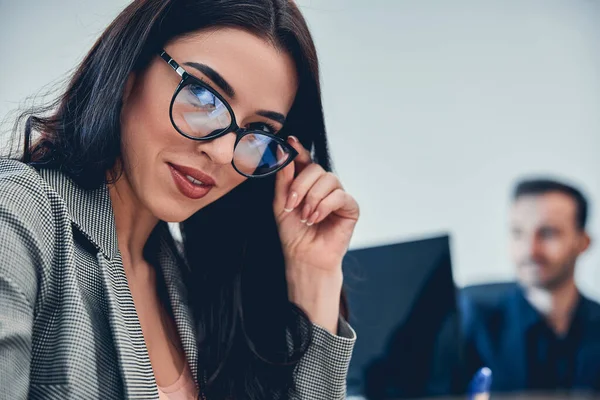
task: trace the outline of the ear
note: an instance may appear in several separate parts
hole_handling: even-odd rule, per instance
[[[583,232],[581,235],[580,253],[582,253],[584,252],[591,246],[592,240],[590,236],[587,232]]]

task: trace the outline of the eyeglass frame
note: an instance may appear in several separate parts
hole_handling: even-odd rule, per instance
[[[236,134],[236,140],[234,144],[234,153],[238,144],[245,135],[257,133],[271,138],[289,152],[289,158],[280,166],[266,174],[260,175],[249,175],[242,172],[235,166],[234,160],[232,157],[232,166],[238,173],[248,178],[260,178],[267,177],[276,173],[291,163],[299,153],[280,136],[267,132],[256,130],[250,130],[239,127],[236,121],[236,117],[230,104],[212,87],[200,79],[189,73],[182,67],[163,49],[158,55],[181,77],[181,79],[172,97],[169,108],[169,114],[172,125],[182,136],[195,141],[208,141],[216,139],[230,133]],[[192,82],[200,86],[207,90],[221,101],[228,111],[231,117],[231,123],[227,127],[215,134],[212,133],[203,137],[194,137],[184,132],[178,127],[173,118],[173,106],[178,93]]]

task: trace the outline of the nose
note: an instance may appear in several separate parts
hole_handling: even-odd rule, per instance
[[[207,155],[213,163],[221,165],[232,164],[235,142],[237,137],[235,132],[231,132],[212,140],[198,142],[197,147],[198,151]]]
[[[537,260],[543,253],[541,240],[539,238],[533,237],[528,243],[528,253],[529,257],[533,260]]]

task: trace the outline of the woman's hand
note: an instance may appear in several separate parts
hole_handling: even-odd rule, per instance
[[[274,210],[285,259],[288,288],[290,300],[302,308],[313,322],[336,334],[342,282],[342,260],[346,252],[359,215],[359,207],[354,198],[345,192],[337,177],[312,161],[310,154],[293,136],[287,140],[300,153],[294,161],[277,173],[274,206]]]

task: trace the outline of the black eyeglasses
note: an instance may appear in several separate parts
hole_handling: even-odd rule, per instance
[[[246,177],[264,177],[275,173],[290,163],[298,155],[297,151],[282,138],[271,133],[258,130],[245,129],[238,126],[232,108],[220,94],[204,82],[190,74],[163,50],[160,55],[181,77],[170,104],[170,118],[173,125],[180,134],[192,140],[203,141],[212,140],[232,132],[236,134],[232,164],[236,171]]]

